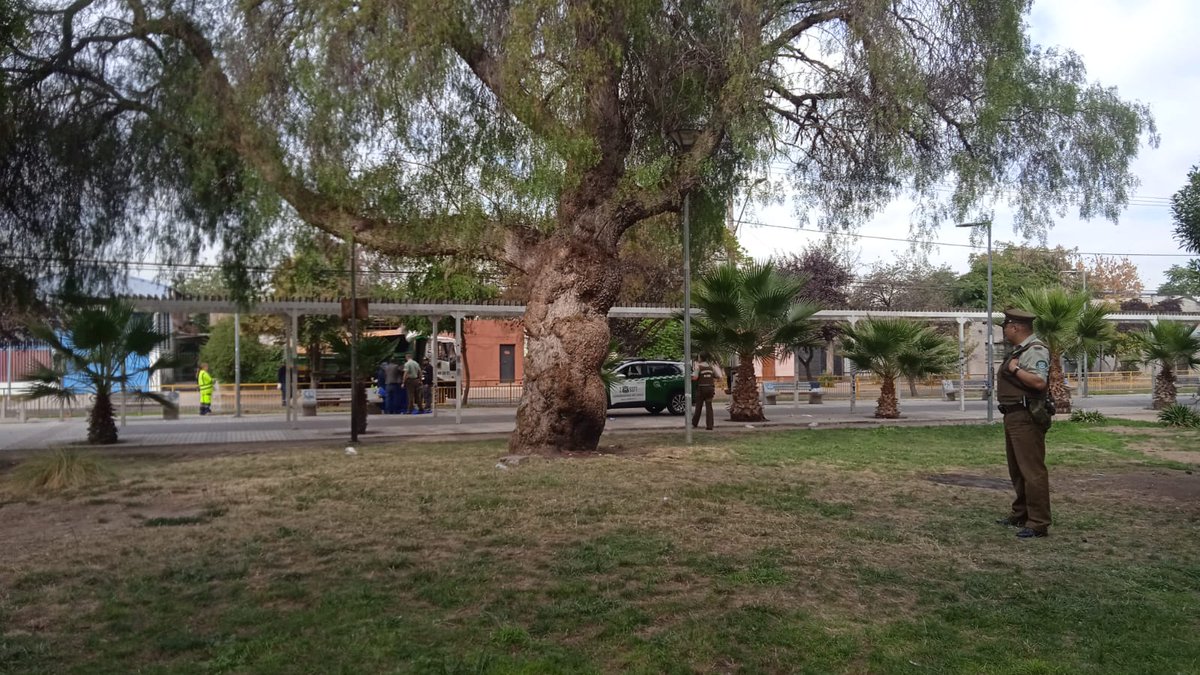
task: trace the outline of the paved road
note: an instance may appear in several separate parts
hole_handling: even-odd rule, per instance
[[[287,421],[282,413],[235,418],[231,416],[189,417],[174,421],[131,417],[120,431],[121,447],[163,448],[204,445],[339,441],[348,441],[349,414],[323,411],[319,416]],[[775,427],[838,426],[983,422],[986,418],[986,401],[967,401],[965,411],[959,411],[958,403],[926,399],[902,400],[902,419],[897,422],[873,419],[874,401],[859,401],[852,412],[849,401],[835,400],[819,405],[783,403],[765,408],[769,422],[750,425],[753,429]],[[393,441],[403,437],[452,438],[468,435],[503,435],[513,431],[515,408],[470,408],[462,411],[462,423],[456,424],[453,410],[443,411],[436,416],[371,416],[365,442]],[[81,443],[86,439],[86,418],[51,420],[0,423],[0,451],[31,450]],[[666,414],[651,415],[641,410],[611,410],[606,433],[682,430],[683,418]],[[1154,413],[1148,409],[1149,395],[1099,396],[1076,400],[1076,407],[1102,410],[1106,415],[1138,419],[1153,419]],[[718,430],[746,430],[748,425],[721,420],[724,411],[717,407]]]

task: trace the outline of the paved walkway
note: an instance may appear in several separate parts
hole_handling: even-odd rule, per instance
[[[323,411],[319,416],[287,421],[283,414],[254,415],[237,418],[231,416],[191,417],[170,421],[146,417],[130,417],[120,432],[122,448],[177,448],[183,446],[339,442],[349,441],[349,414]],[[820,405],[783,403],[765,408],[769,422],[748,424],[725,421],[725,410],[717,406],[717,430],[751,432],[755,429],[863,426],[907,424],[983,423],[986,419],[986,402],[968,400],[965,411],[960,411],[958,403],[923,399],[901,401],[901,420],[878,420],[872,417],[874,401],[859,401],[852,412],[849,400],[832,400]],[[367,433],[359,441],[368,444],[417,436],[425,440],[507,435],[514,428],[515,408],[470,408],[462,411],[462,424],[455,424],[454,409],[439,412],[437,416],[370,416]],[[82,417],[60,421],[56,419],[0,423],[0,451],[33,450],[84,443],[86,436],[86,419]],[[683,418],[666,414],[654,415],[638,410],[611,410],[606,433],[661,431],[683,430]],[[1149,395],[1099,396],[1075,400],[1076,407],[1099,410],[1111,417],[1152,420],[1156,413],[1148,409]]]

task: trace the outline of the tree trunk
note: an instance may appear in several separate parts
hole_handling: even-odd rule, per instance
[[[730,414],[731,421],[744,422],[751,422],[766,421],[761,401],[759,397],[756,377],[754,371],[754,363],[753,356],[747,355],[739,355],[739,361],[735,381],[733,387]]]
[[[94,444],[114,444],[118,442],[118,433],[114,418],[114,413],[110,393],[102,390],[97,390],[94,403],[89,415],[88,434],[88,442]]]
[[[1176,378],[1172,368],[1163,364],[1155,380],[1153,388],[1152,407],[1157,410],[1162,410],[1176,403],[1177,395]]]
[[[1049,380],[1049,395],[1054,401],[1057,414],[1069,414],[1071,410],[1071,400],[1070,391],[1065,382],[1060,356],[1052,352],[1050,361]]]
[[[360,378],[356,378],[352,385],[352,396],[355,401],[355,406],[353,424],[357,434],[362,434],[366,432],[367,426],[367,399],[366,390],[368,385]]]
[[[906,378],[910,391],[910,398],[918,398],[918,393],[916,380],[914,377],[908,376]]]
[[[595,450],[606,422],[607,392],[599,373],[610,343],[607,313],[615,301],[620,287],[616,248],[585,237],[560,234],[547,239],[531,251],[530,287],[523,324],[529,341],[524,367],[524,389],[516,416],[516,427],[508,442],[510,452],[524,454]]]
[[[889,419],[895,419],[900,417],[899,402],[896,395],[895,378],[888,376],[882,376],[881,391],[874,415],[876,418]]]
[[[815,355],[815,353],[812,347],[805,347],[804,350],[808,355],[807,359],[803,359],[799,357],[799,349],[795,353],[795,357],[804,367],[806,379],[808,381],[812,381],[811,366],[811,362]]]
[[[470,387],[470,370],[467,355],[467,332],[464,326],[461,332],[461,343],[459,346],[459,362],[458,366],[461,370],[462,388],[462,400],[461,407],[466,407],[469,399]]]

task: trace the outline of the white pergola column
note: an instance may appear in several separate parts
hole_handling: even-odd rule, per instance
[[[959,316],[956,320],[958,327],[959,378],[959,384],[958,395],[960,412],[965,412],[965,375],[966,363],[964,329],[966,320]]]

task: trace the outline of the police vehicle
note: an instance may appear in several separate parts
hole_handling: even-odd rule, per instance
[[[632,359],[622,362],[614,371],[614,380],[608,389],[608,408],[643,408],[656,415],[665,409],[677,416],[686,411],[686,402],[684,386],[683,363],[663,360]]]

